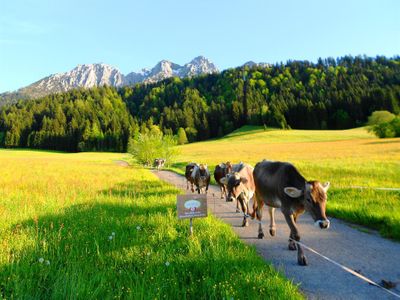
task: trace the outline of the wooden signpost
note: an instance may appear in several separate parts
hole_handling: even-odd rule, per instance
[[[207,194],[195,194],[191,195],[177,195],[177,213],[179,219],[190,219],[190,235],[193,235],[193,218],[207,217]]]

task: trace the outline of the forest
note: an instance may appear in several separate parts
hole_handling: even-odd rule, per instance
[[[307,61],[294,61],[266,66],[245,66],[226,70],[220,73],[182,79],[175,77],[153,84],[139,84],[118,89],[111,87],[99,87],[87,90],[79,89],[34,100],[21,100],[14,104],[3,105],[0,109],[0,147],[23,147],[60,150],[73,152],[82,151],[126,151],[129,140],[155,125],[165,134],[174,135],[184,130],[189,142],[203,140],[222,136],[246,124],[291,129],[341,129],[363,126],[373,111],[386,110],[396,115],[400,114],[400,57],[387,58],[387,57],[346,56],[338,59],[331,58],[320,59],[315,63]]]

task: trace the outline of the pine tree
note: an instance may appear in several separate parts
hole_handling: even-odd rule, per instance
[[[188,141],[185,130],[181,127],[178,129],[177,136],[178,145],[182,145],[188,143]]]

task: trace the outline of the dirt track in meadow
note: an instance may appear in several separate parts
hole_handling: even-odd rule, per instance
[[[236,234],[247,244],[255,246],[258,252],[266,261],[270,262],[296,284],[297,284],[308,299],[398,299],[383,290],[367,283],[307,250],[304,250],[310,264],[306,267],[297,265],[297,252],[288,250],[288,243],[289,229],[280,210],[276,210],[277,233],[275,237],[268,236],[268,225],[269,219],[267,210],[263,214],[266,222],[263,226],[266,237],[261,240],[257,238],[258,224],[251,221],[249,227],[241,227],[243,215],[235,212],[235,204],[221,199],[219,188],[215,186],[210,186],[208,196],[208,208],[216,217],[231,225]],[[352,226],[340,220],[331,218],[331,227],[327,230],[321,230],[313,226],[313,222],[310,216],[306,214],[300,217],[298,221],[302,242],[322,254],[379,283],[383,280],[395,282],[399,282],[396,288],[390,289],[400,295],[400,243],[387,240],[372,232],[368,233],[356,229]],[[167,171],[154,171],[155,175],[161,179],[174,185],[186,191],[186,182],[183,176]]]

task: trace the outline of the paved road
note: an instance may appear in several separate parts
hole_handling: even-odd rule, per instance
[[[257,239],[258,224],[250,221],[250,226],[245,228],[241,227],[242,214],[235,213],[235,204],[220,199],[219,187],[213,186],[209,188],[208,207],[214,215],[229,224],[241,239],[248,244],[255,246],[259,254],[297,284],[308,299],[398,299],[377,287],[373,286],[346,272],[309,251],[304,250],[310,266],[298,266],[296,251],[289,251],[287,247],[289,233],[289,229],[280,211],[276,209],[277,236],[271,237],[268,233],[268,224],[269,220],[268,213],[264,212],[267,224],[263,225],[266,236],[263,240]],[[353,228],[346,223],[336,219],[331,219],[331,226],[329,230],[321,230],[313,226],[313,222],[310,216],[304,215],[298,219],[302,242],[326,256],[356,271],[378,283],[383,279],[387,281],[399,282],[393,292],[400,294],[400,243],[391,241],[383,238],[374,233],[365,233]],[[182,189],[186,190],[186,185],[184,177],[168,171],[153,172],[161,179],[173,184]]]

